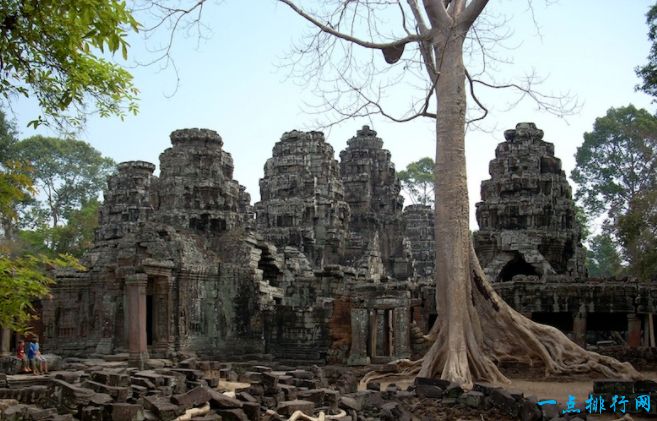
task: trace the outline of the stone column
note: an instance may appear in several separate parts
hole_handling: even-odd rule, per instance
[[[586,348],[587,319],[587,313],[580,311],[574,315],[573,322],[573,326],[574,342],[581,346],[581,347]]]
[[[627,343],[630,348],[638,348],[641,344],[641,320],[637,314],[631,314],[627,314],[628,326],[627,339]]]
[[[402,307],[393,309],[394,348],[394,352],[393,356],[396,358],[410,358],[410,309],[405,307]]]
[[[146,324],[146,290],[148,278],[146,274],[134,274],[127,276],[125,281],[127,301],[127,306],[126,311],[128,322],[129,365],[143,369],[146,361],[149,357],[147,347]]]
[[[9,356],[10,354],[11,329],[2,327],[0,331],[0,356]]]
[[[369,357],[376,357],[377,353],[378,343],[378,333],[379,329],[378,318],[378,310],[374,309],[369,312]]]
[[[153,306],[152,310],[153,330],[153,344],[152,349],[157,352],[164,358],[171,342],[170,333],[170,325],[171,303],[169,291],[170,287],[170,278],[162,276],[156,278],[153,288]]]
[[[348,360],[348,365],[366,365],[370,363],[370,359],[367,355],[368,325],[369,319],[368,310],[363,308],[351,308],[351,315],[352,339],[350,354]]]

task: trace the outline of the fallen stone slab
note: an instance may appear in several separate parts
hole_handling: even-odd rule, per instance
[[[96,406],[86,406],[81,408],[78,412],[78,416],[81,421],[103,421],[104,415],[103,408]],[[50,420],[53,418],[49,417],[44,419]]]
[[[458,399],[459,402],[469,407],[478,409],[483,408],[484,404],[485,395],[481,392],[475,391],[469,391],[460,395]]]
[[[339,407],[343,409],[359,411],[362,409],[362,403],[352,397],[346,396],[341,396],[339,400]]]
[[[176,373],[184,374],[187,380],[190,381],[197,381],[203,378],[204,374],[202,371],[195,369],[172,368],[171,368],[169,371]]]
[[[106,413],[109,413],[109,417],[111,421],[140,421],[145,420],[144,409],[141,405],[124,403],[116,403],[105,406]]]
[[[91,389],[81,387],[73,385],[58,379],[51,379],[48,389],[48,393],[56,407],[64,409],[68,412],[73,412],[80,406],[85,406],[89,404],[95,396],[99,401],[105,398],[101,396],[96,396],[98,393]],[[105,395],[111,401],[112,399],[109,395]],[[93,403],[97,403],[96,399]]]
[[[58,371],[56,372],[51,372],[51,376],[57,379],[62,380],[68,383],[79,383],[82,376],[86,376],[86,373],[83,371]]]
[[[288,416],[292,416],[293,413],[297,411],[301,411],[307,415],[312,415],[315,407],[314,403],[310,401],[296,399],[298,400],[280,402],[278,406],[277,411],[280,415]]]
[[[256,402],[243,402],[242,409],[250,421],[261,421],[262,417],[261,416],[261,405]]]
[[[10,388],[12,389],[4,388],[0,389],[0,399],[9,400],[15,400],[20,403],[27,404],[41,404],[49,399],[48,386],[36,385],[23,388]]]
[[[222,421],[250,421],[249,419],[242,409],[237,408],[233,409],[216,409],[217,414],[221,417]]]
[[[218,392],[214,390],[210,389],[206,389],[210,397],[210,404],[211,408],[216,409],[229,409],[240,408],[244,405],[240,400]]]
[[[82,383],[82,387],[94,390],[95,392],[108,394],[114,398],[118,402],[124,402],[132,396],[132,389],[129,387],[117,387],[108,385],[101,383],[96,382],[89,380]]]
[[[130,378],[127,374],[123,373],[115,373],[103,371],[99,371],[91,373],[91,379],[96,382],[105,384],[110,386],[119,387],[126,387],[130,386]]]
[[[491,404],[511,416],[516,416],[518,412],[518,407],[516,399],[507,391],[501,388],[491,391],[490,397]]]
[[[209,402],[213,396],[208,388],[202,387],[197,387],[183,394],[179,394],[171,396],[171,401],[175,404],[183,407],[187,409]]]
[[[132,376],[130,380],[133,386],[140,386],[151,390],[156,388],[155,384],[150,380],[148,378],[142,377]]]
[[[143,398],[144,408],[153,412],[160,420],[165,421],[173,420],[185,412],[184,408],[178,406],[172,403],[169,398],[158,396],[146,396]]]
[[[297,379],[305,379],[307,380],[314,379],[315,375],[311,372],[306,370],[295,369],[297,370],[287,371],[286,374],[287,375],[291,376]]]

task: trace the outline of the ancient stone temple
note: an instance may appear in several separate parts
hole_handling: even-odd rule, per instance
[[[556,274],[579,278],[585,277],[584,256],[580,235],[581,229],[575,218],[575,209],[570,186],[561,165],[561,161],[554,156],[554,144],[543,141],[543,132],[532,123],[519,123],[515,129],[504,131],[506,141],[497,145],[495,157],[489,164],[491,179],[483,181],[481,187],[481,202],[476,205],[476,213],[479,229],[474,235],[475,249],[486,274],[494,281],[509,281],[516,275],[528,275],[540,278]]]
[[[280,359],[361,364],[407,358],[418,351],[416,339],[429,329],[437,316],[434,281],[434,248],[433,209],[415,204],[402,211],[399,183],[389,154],[376,132],[365,126],[350,139],[339,164],[321,132],[287,131],[275,145],[260,182],[261,200],[253,207],[246,189],[233,179],[233,162],[217,132],[205,129],[176,130],[171,135],[172,146],[160,154],[160,173],[154,176],[156,165],[141,161],[123,162],[108,180],[94,245],[84,256],[85,271],[58,271],[52,300],[43,301],[41,337],[45,347],[63,355],[128,353],[133,364],[140,365],[149,357],[184,356],[192,353],[211,358],[265,355]],[[490,167],[491,179],[482,183],[482,202],[476,206],[480,229],[474,237],[478,255],[501,296],[519,311],[539,321],[556,325],[584,344],[588,330],[600,328],[598,321],[626,333],[631,346],[646,343],[656,305],[654,286],[610,280],[585,280],[580,241],[570,189],[552,145],[542,140],[543,133],[529,122],[505,133],[506,141],[499,145]]]
[[[117,173],[109,178],[94,245],[84,258],[89,269],[85,272],[66,272],[58,274],[54,300],[44,303],[43,316],[49,346],[64,352],[76,353],[129,351],[133,360],[144,360],[148,355],[163,356],[175,351],[202,349],[209,354],[232,352],[254,352],[263,349],[262,313],[273,301],[273,293],[263,280],[263,271],[259,269],[263,245],[245,232],[250,209],[244,205],[246,193],[232,177],[233,166],[231,156],[222,150],[222,140],[215,131],[192,129],[175,131],[171,136],[172,146],[161,155],[161,177],[152,176],[155,165],[139,161],[119,164]]]
[[[403,198],[400,194],[401,186],[388,150],[383,149],[383,140],[377,136],[377,132],[364,125],[356,135],[347,141],[348,147],[340,153],[340,168],[345,194],[345,200],[349,205],[351,212],[349,245],[345,264],[357,267],[366,267],[373,276],[393,276],[398,279],[405,279],[412,275],[409,265],[409,259],[404,250],[402,216]],[[380,271],[375,267],[377,263],[383,266]]]
[[[293,246],[305,254],[316,268],[320,268],[328,264],[337,264],[343,258],[348,232],[346,228],[349,221],[349,207],[345,201],[343,187],[339,174],[339,165],[335,159],[332,146],[325,142],[323,133],[292,131],[283,134],[282,139],[273,147],[273,155],[265,165],[264,176],[260,181],[261,202],[256,203],[256,229],[269,241],[278,247]]]

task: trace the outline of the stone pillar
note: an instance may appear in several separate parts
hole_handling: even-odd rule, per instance
[[[128,323],[129,364],[143,369],[146,361],[149,357],[147,348],[146,319],[146,290],[148,278],[146,274],[134,274],[127,276],[125,281],[127,301],[127,306],[126,311]]]
[[[573,336],[574,342],[581,346],[581,347],[586,348],[587,319],[587,313],[580,311],[574,315],[573,322]]]
[[[627,334],[627,345],[631,348],[638,348],[641,344],[641,319],[635,314],[627,314],[628,325]]]
[[[394,352],[393,356],[396,358],[410,358],[410,309],[405,307],[402,307],[393,309],[394,348]]]
[[[2,327],[0,331],[0,356],[9,356],[10,354],[11,329]]]
[[[379,332],[378,323],[378,310],[374,309],[369,312],[369,356],[374,358],[377,354],[378,342],[378,330]]]
[[[170,332],[171,330],[171,303],[169,291],[170,287],[170,277],[161,276],[156,278],[153,287],[153,306],[152,310],[153,336],[153,342],[152,349],[163,357],[165,356],[171,342]]]
[[[370,363],[370,359],[367,355],[368,325],[369,319],[368,310],[363,308],[351,308],[351,315],[352,339],[350,354],[348,360],[348,365],[366,365]]]

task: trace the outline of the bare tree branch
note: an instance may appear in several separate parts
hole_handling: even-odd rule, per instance
[[[446,9],[449,3],[445,4],[438,0],[423,0],[424,9],[429,19],[432,28],[437,29],[445,30],[451,26],[453,22],[452,18],[448,14]]]
[[[473,24],[476,19],[481,13],[486,5],[488,4],[488,0],[472,0],[461,14],[459,25],[464,25],[466,29],[469,29]]]
[[[488,109],[484,106],[475,93],[474,85],[474,81],[469,73],[466,68],[465,73],[469,83],[471,97],[479,107],[483,110],[483,114],[476,118],[472,119],[468,119],[467,124],[470,124],[484,119],[488,114]]]
[[[427,33],[418,35],[409,35],[401,39],[392,42],[384,43],[380,43],[363,40],[348,34],[340,32],[331,27],[330,24],[324,24],[297,6],[290,0],[277,0],[287,5],[298,14],[317,27],[322,31],[332,35],[343,40],[351,42],[366,48],[382,50],[401,46],[411,42],[417,42],[425,39],[429,39],[430,34]]]

